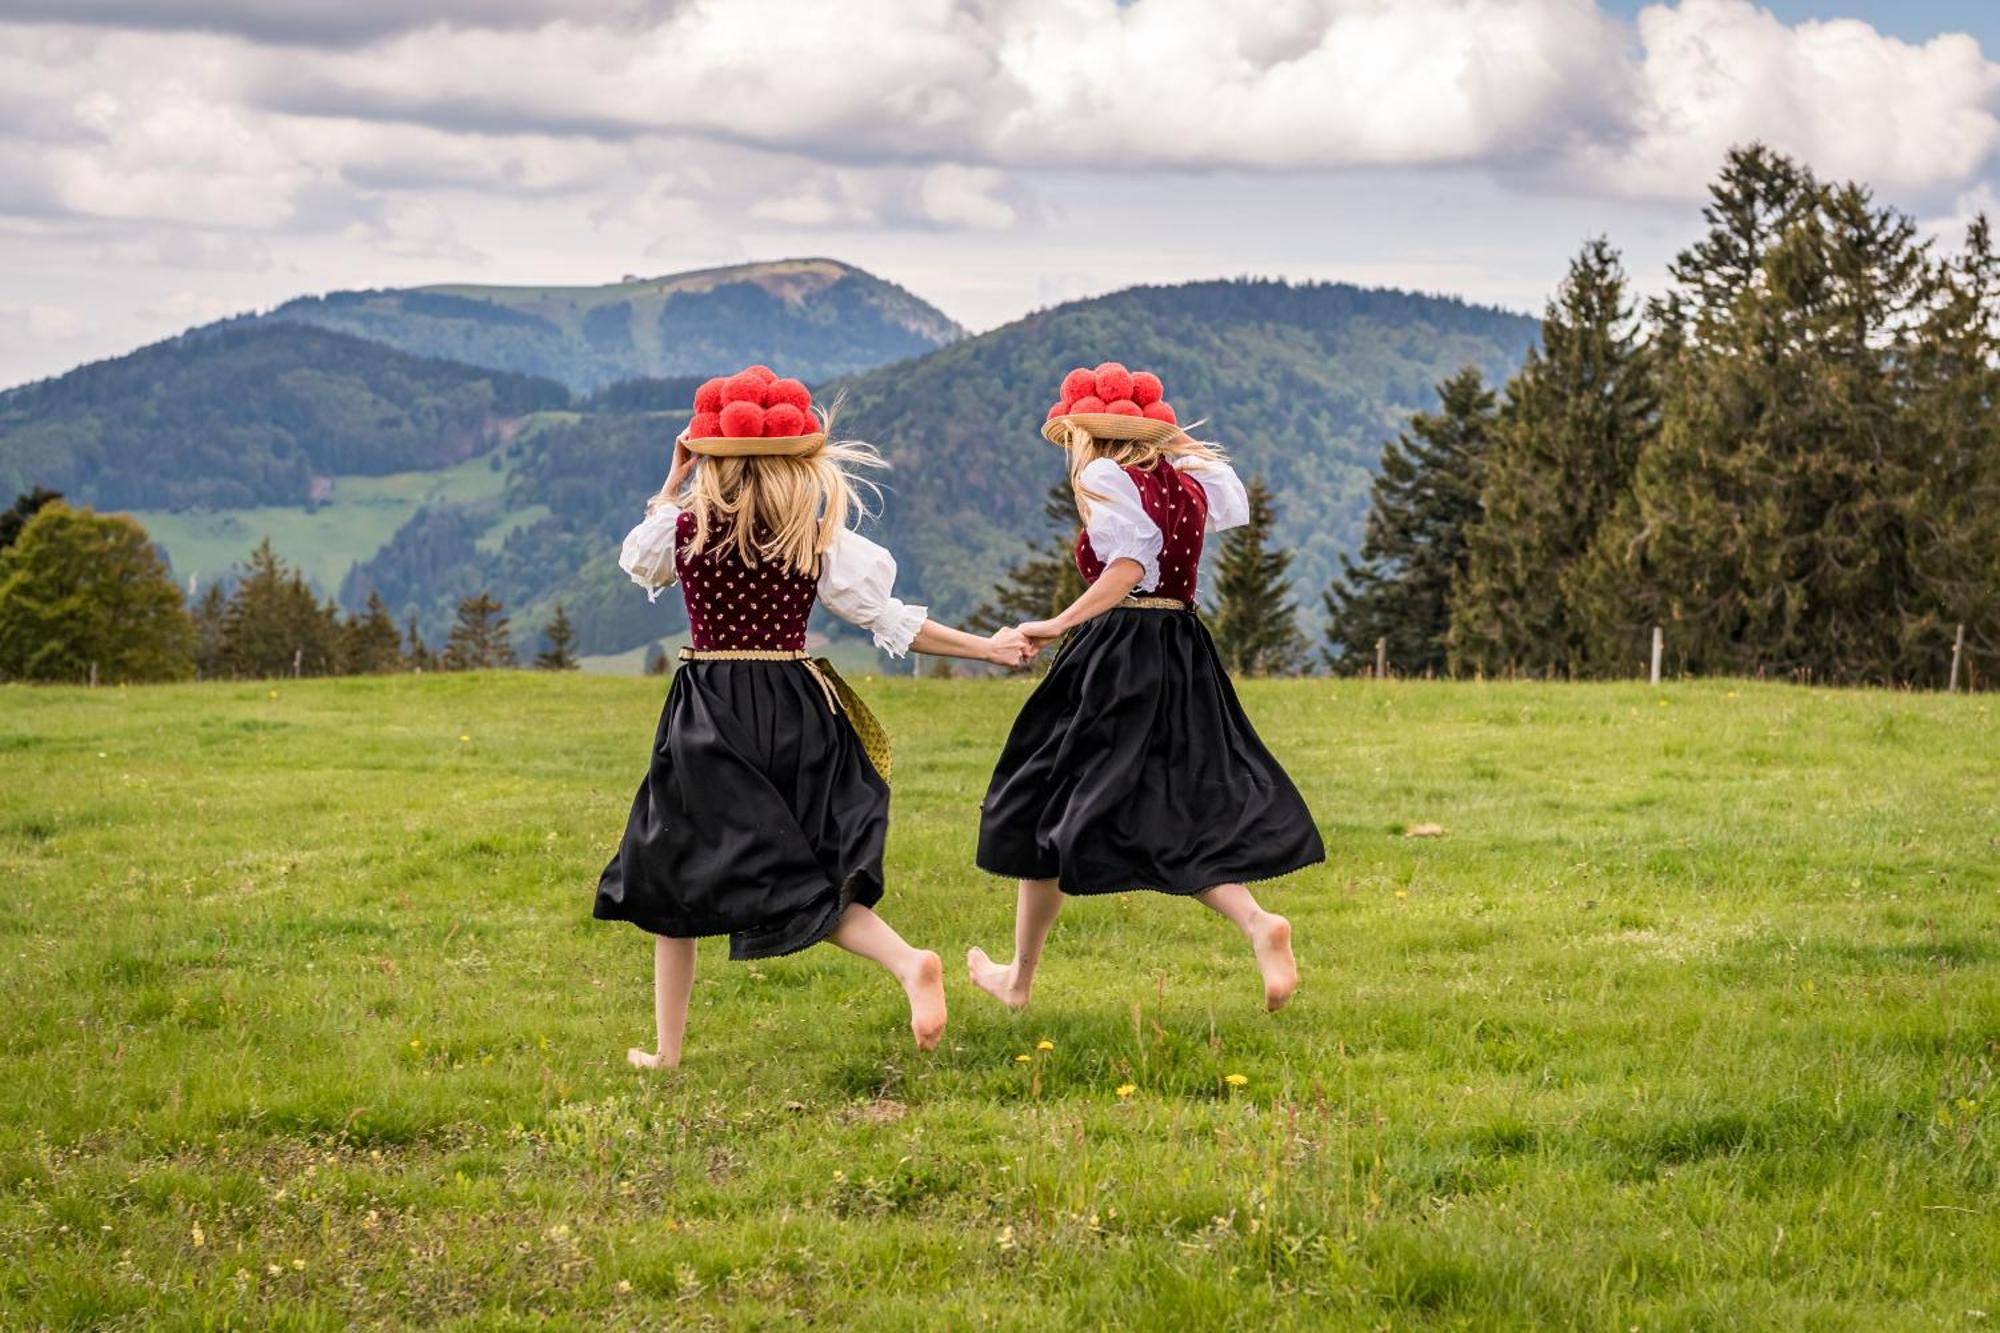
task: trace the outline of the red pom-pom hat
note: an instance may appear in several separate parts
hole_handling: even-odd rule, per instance
[[[1182,436],[1175,411],[1164,399],[1162,383],[1157,375],[1145,371],[1133,372],[1119,362],[1107,361],[1091,370],[1074,369],[1063,378],[1061,400],[1046,415],[1042,433],[1050,442],[1066,446],[1078,428],[1099,439],[1164,443]]]
[[[754,365],[735,374],[705,381],[696,392],[695,411],[682,438],[691,452],[709,456],[749,457],[762,456],[806,456],[817,452],[825,443],[824,426],[811,409],[811,392],[799,379],[781,378],[767,366]]]

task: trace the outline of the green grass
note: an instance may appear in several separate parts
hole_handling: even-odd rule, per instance
[[[373,476],[336,477],[333,499],[311,511],[302,507],[272,506],[225,510],[137,510],[132,514],[167,552],[177,578],[196,577],[204,586],[243,562],[262,538],[269,535],[282,558],[331,595],[354,564],[372,557],[410,517],[427,504],[475,501],[500,497],[506,481],[505,463],[496,469],[491,451],[444,469]],[[486,536],[495,549],[522,517],[505,519]]]
[[[1265,892],[1296,923],[1305,985],[1289,1011],[1265,1016],[1246,952],[1223,922],[1190,903],[1142,896],[1074,904],[1058,925],[1035,1008],[1019,1017],[982,1002],[951,971],[952,1026],[935,1056],[913,1055],[894,985],[831,947],[750,967],[704,945],[686,1066],[648,1079],[621,1061],[650,1028],[645,939],[588,919],[589,895],[644,761],[662,683],[524,674],[135,690],[0,690],[0,1043],[0,1327],[693,1326],[1402,1328],[1962,1328],[2000,1315],[1994,1074],[2000,1063],[2000,769],[1992,700],[1710,683],[1675,687],[1254,683],[1244,700],[1323,821],[1331,861]],[[887,916],[949,957],[1008,940],[1012,889],[971,869],[976,801],[1023,682],[895,680],[868,689],[899,741]],[[1401,837],[1418,820],[1447,825],[1444,839]]]

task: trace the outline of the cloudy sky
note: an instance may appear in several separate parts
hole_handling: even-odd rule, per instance
[[[586,283],[757,258],[833,254],[907,285],[977,330],[1060,300],[1134,283],[1253,273],[1401,285],[1535,311],[1583,237],[1608,233],[1648,289],[1696,228],[1702,187],[1729,144],[1760,137],[1831,174],[1861,178],[1945,237],[1993,200],[2000,118],[2000,4],[1976,0],[1129,0],[0,0],[0,386],[59,371],[217,317],[310,291],[445,281]]]

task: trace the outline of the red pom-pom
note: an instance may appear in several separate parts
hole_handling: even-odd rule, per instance
[[[1068,413],[1068,405],[1064,402],[1057,402],[1050,407],[1045,417],[1045,421],[1055,419]]]
[[[1082,367],[1069,371],[1062,381],[1060,396],[1064,402],[1072,402],[1079,398],[1096,395],[1095,378],[1093,372]]]
[[[766,407],[774,407],[782,403],[791,405],[803,412],[811,403],[811,393],[801,381],[789,378],[780,378],[772,381],[766,388]]]
[[[1133,372],[1131,397],[1141,408],[1161,400],[1163,396],[1163,384],[1157,376],[1149,372]]]
[[[1140,406],[1133,400],[1127,398],[1110,402],[1105,405],[1104,411],[1109,414],[1138,416],[1143,414]]]
[[[718,411],[701,411],[693,414],[687,433],[689,439],[703,439],[719,437],[723,433]]]
[[[802,425],[804,434],[816,434],[824,432],[824,426],[821,420],[812,407],[809,405],[801,409]]]
[[[708,380],[699,387],[694,395],[693,406],[696,413],[718,413],[723,403],[722,393],[726,380],[722,377],[716,377]]]
[[[747,403],[761,408],[765,404],[766,382],[752,371],[745,371],[726,378],[721,390],[723,404]]]
[[[1122,363],[1107,361],[1096,367],[1094,374],[1095,392],[1098,397],[1108,402],[1130,397],[1132,390],[1132,375]]]
[[[1093,395],[1088,395],[1069,402],[1068,411],[1073,414],[1080,414],[1103,413],[1106,405],[1102,399]]]
[[[719,414],[720,426],[724,435],[733,438],[751,438],[762,436],[765,414],[764,409],[756,403],[739,400],[727,403]]]
[[[1148,418],[1177,425],[1177,416],[1170,404],[1163,400],[1159,400],[1145,405],[1142,410],[1142,414]]]
[[[765,410],[762,433],[766,437],[796,437],[804,434],[804,415],[797,406],[790,403],[777,403]]]
[[[756,375],[767,385],[778,378],[775,372],[767,366],[760,363],[751,366],[741,373]]]

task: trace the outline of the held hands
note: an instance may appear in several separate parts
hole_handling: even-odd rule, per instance
[[[1035,651],[1061,637],[1065,631],[1064,627],[1055,619],[1025,622],[1017,627],[1016,631],[1032,643]]]
[[[986,660],[1011,669],[1024,665],[1033,658],[1041,645],[1031,640],[1017,628],[1003,628],[989,636]]]

